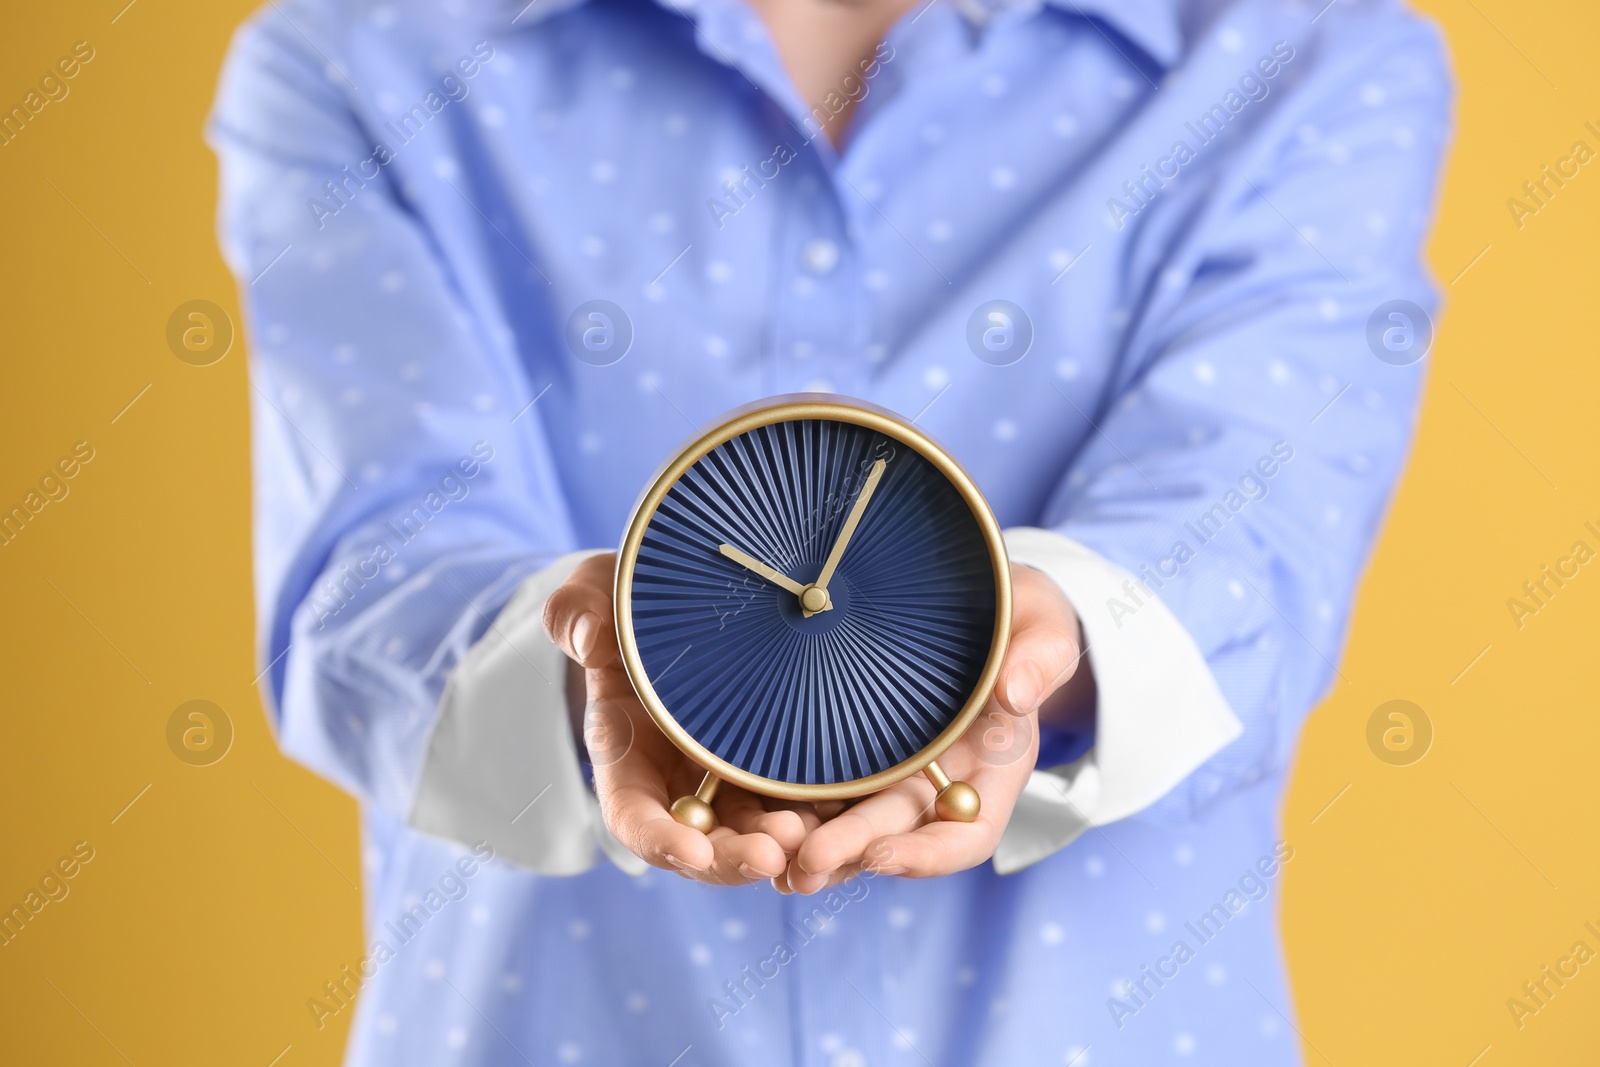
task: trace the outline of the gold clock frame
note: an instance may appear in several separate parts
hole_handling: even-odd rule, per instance
[[[708,772],[695,794],[677,799],[671,810],[679,822],[708,832],[714,824],[710,803],[721,779],[764,796],[807,801],[851,799],[876,792],[922,771],[939,791],[935,809],[942,819],[970,822],[977,817],[980,804],[977,792],[963,782],[952,782],[935,761],[968,729],[990,697],[1009,643],[1012,608],[1011,568],[1000,527],[980,490],[959,463],[926,433],[894,413],[870,402],[828,394],[793,394],[765,399],[733,409],[696,432],[656,471],[633,508],[617,558],[613,611],[624,666],[638,697],[653,721],[677,748]],[[898,764],[868,777],[833,783],[789,783],[748,772],[716,756],[687,733],[661,701],[646,672],[634,636],[631,603],[633,575],[645,530],[667,493],[690,467],[719,445],[758,427],[802,419],[841,421],[879,432],[901,443],[932,463],[955,487],[977,521],[989,551],[995,584],[995,622],[988,656],[972,694],[949,725],[928,745]]]

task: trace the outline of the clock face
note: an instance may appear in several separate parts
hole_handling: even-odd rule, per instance
[[[657,703],[692,742],[736,771],[772,782],[814,787],[851,782],[894,771],[975,711],[991,683],[1006,626],[996,627],[1000,604],[1010,604],[1004,557],[992,517],[963,474],[917,432],[883,419],[798,417],[759,422],[692,457],[654,502],[646,496],[623,617],[637,648],[636,688],[641,670]],[[839,410],[837,405],[812,405],[792,408]]]

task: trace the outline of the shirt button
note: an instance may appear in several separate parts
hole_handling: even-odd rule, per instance
[[[805,269],[814,274],[820,275],[827,274],[836,266],[839,258],[839,248],[834,242],[824,238],[810,240],[801,250],[801,260]]]

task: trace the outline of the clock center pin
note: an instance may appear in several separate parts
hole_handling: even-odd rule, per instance
[[[801,602],[806,611],[813,613],[824,611],[829,605],[828,592],[814,585],[810,585],[801,593]]]

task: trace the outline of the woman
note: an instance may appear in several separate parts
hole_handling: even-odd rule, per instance
[[[1277,891],[1304,828],[1277,826],[1277,806],[1299,722],[1331,682],[1354,587],[1406,452],[1434,298],[1418,257],[1448,122],[1448,80],[1437,34],[1387,1],[1300,7],[1256,0],[907,3],[903,0],[561,0],[371,4],[281,0],[237,36],[209,131],[222,162],[222,242],[245,291],[252,336],[261,655],[283,748],[362,799],[369,951],[305,1005],[316,1029],[359,1002],[348,1062],[690,1064],[1299,1063],[1275,923]],[[692,429],[739,403],[793,391],[838,391],[914,417],[969,470],[1006,528],[1017,584],[1015,635],[991,711],[945,760],[980,788],[984,816],[969,826],[928,821],[929,785],[916,779],[848,809],[777,804],[725,789],[711,837],[674,823],[664,807],[691,772],[644,718],[617,663],[608,592],[612,547],[647,476]]]

